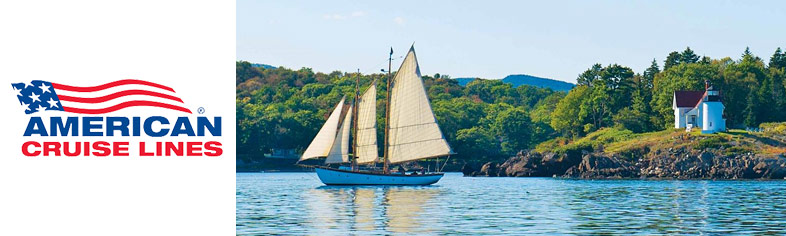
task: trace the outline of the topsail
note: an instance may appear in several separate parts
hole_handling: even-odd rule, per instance
[[[437,123],[428,99],[419,68],[414,48],[413,46],[409,51],[401,66],[392,81],[390,103],[390,118],[388,148],[388,159],[390,163],[397,163],[428,158],[450,155],[452,152]]]

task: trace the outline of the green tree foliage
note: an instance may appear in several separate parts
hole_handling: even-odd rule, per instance
[[[592,91],[592,89],[586,85],[579,85],[575,87],[557,104],[552,116],[550,124],[553,129],[567,136],[577,137],[584,134],[583,129],[585,122],[586,116],[581,116],[581,106],[588,98]]]
[[[656,74],[660,73],[660,70],[656,60],[654,59],[653,59],[650,67],[649,67],[644,71],[643,76],[641,83],[644,89],[651,91],[653,84],[654,78]]]
[[[533,123],[533,143],[540,143],[549,139],[557,135],[557,131],[551,126],[552,113],[556,110],[557,104],[564,98],[566,94],[561,92],[557,92],[550,95],[541,100],[536,104],[534,110],[529,114]]]
[[[459,130],[456,135],[456,139],[452,144],[458,153],[478,159],[485,159],[491,157],[497,157],[501,148],[498,141],[495,139],[493,134],[487,129],[479,127],[471,127],[473,128]]]
[[[782,52],[780,47],[778,47],[775,52],[771,58],[769,63],[769,67],[775,69],[781,69],[786,68],[786,53]]]
[[[693,50],[690,49],[690,47],[688,47],[681,53],[680,58],[680,63],[697,63],[699,60],[699,56],[695,54]]]
[[[509,108],[511,109],[506,109],[498,114],[495,118],[494,122],[492,125],[492,130],[498,134],[502,139],[502,144],[503,152],[512,153],[519,151],[521,147],[527,147],[532,144],[533,132],[532,123],[528,114],[521,108]]]
[[[601,64],[594,64],[591,68],[585,71],[578,76],[577,81],[577,85],[581,85],[592,86],[595,82],[596,81],[600,80],[601,76],[602,66]]]
[[[579,117],[584,117],[590,121],[590,123],[584,125],[583,132],[588,133],[604,127],[607,127],[611,120],[612,108],[612,101],[609,90],[606,85],[601,83],[597,86],[591,86],[589,96],[585,99],[584,99],[579,107]]]
[[[306,148],[339,100],[345,95],[350,101],[354,95],[355,81],[358,77],[363,91],[376,79],[378,88],[377,119],[379,126],[383,128],[386,90],[385,85],[386,74],[374,74],[366,75],[336,71],[327,74],[314,72],[309,68],[294,70],[283,68],[268,68],[254,67],[248,62],[238,61],[236,65],[237,72],[236,101],[238,158],[246,160],[260,158],[274,148],[296,149],[300,153]],[[438,122],[443,132],[457,155],[451,159],[458,160],[480,157],[497,157],[511,155],[520,150],[534,147],[536,141],[552,138],[557,135],[553,129],[547,128],[551,118],[546,117],[532,122],[530,112],[533,108],[543,110],[556,103],[563,93],[529,86],[513,87],[500,81],[478,79],[466,87],[459,86],[457,82],[443,73],[432,76],[423,76],[425,86]],[[380,128],[378,132],[378,140],[383,140],[384,130]],[[542,102],[547,97],[553,104]],[[551,113],[541,112],[547,116]]]
[[[674,51],[670,53],[669,53],[665,61],[664,62],[664,69],[662,70],[666,70],[676,65],[680,64],[681,56],[679,52]]]

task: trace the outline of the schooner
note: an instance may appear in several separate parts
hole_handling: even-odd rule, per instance
[[[408,173],[391,171],[391,165],[417,160],[447,156],[454,154],[439,128],[425,89],[413,45],[408,52],[399,69],[391,80],[389,75],[387,81],[388,94],[386,98],[386,119],[383,154],[381,160],[378,155],[376,108],[377,87],[375,80],[361,96],[359,89],[359,81],[356,82],[355,100],[351,104],[345,105],[346,98],[342,98],[305,151],[298,162],[309,159],[325,157],[325,164],[341,164],[350,163],[349,167],[343,166],[336,168],[325,166],[312,166],[323,183],[329,185],[427,185],[435,183],[444,175],[440,172],[426,173]],[[380,161],[384,164],[381,171],[372,168],[360,169],[359,164],[374,165]],[[351,144],[353,156],[349,155]],[[350,143],[350,136],[354,137],[352,143]],[[392,48],[389,66],[392,60]]]

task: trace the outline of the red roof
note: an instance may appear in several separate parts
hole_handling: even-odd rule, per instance
[[[705,92],[706,91],[675,91],[674,94],[676,102],[676,106],[679,107],[685,107],[692,108],[696,106],[701,100],[702,99]]]

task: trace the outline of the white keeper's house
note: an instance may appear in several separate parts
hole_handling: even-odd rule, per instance
[[[705,83],[705,91],[674,91],[673,107],[675,118],[674,122],[675,128],[686,128],[687,132],[693,129],[701,129],[701,133],[713,133],[726,130],[726,121],[723,116],[724,106],[722,102],[720,92],[712,88],[706,80]]]

